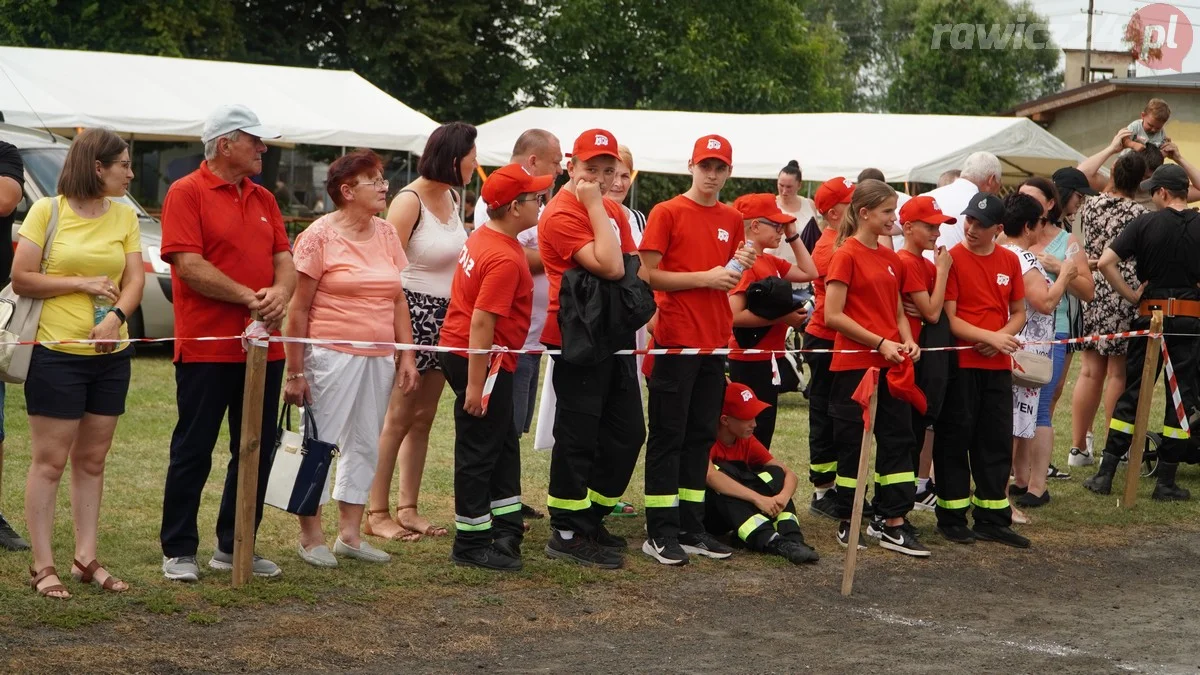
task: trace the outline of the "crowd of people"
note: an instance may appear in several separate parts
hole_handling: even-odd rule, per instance
[[[697,556],[726,560],[740,547],[802,563],[818,560],[795,515],[799,476],[772,455],[788,336],[801,333],[807,366],[810,513],[836,520],[839,545],[864,547],[870,538],[900,555],[931,555],[908,516],[913,509],[936,512],[938,534],[951,542],[1031,545],[1013,526],[1050,501],[1049,481],[1070,476],[1053,464],[1053,417],[1074,348],[1061,340],[1146,328],[1155,308],[1167,313],[1165,337],[1187,414],[1195,410],[1200,306],[1200,217],[1186,206],[1200,175],[1162,131],[1170,110],[1156,100],[1101,153],[1046,177],[1029,177],[1006,196],[1000,161],[988,152],[975,152],[924,196],[898,193],[875,168],[822,182],[811,200],[800,195],[801,167],[793,160],[780,171],[777,194],[722,195],[735,165],[731,142],[715,133],[696,139],[689,162],[690,189],[643,214],[623,205],[634,171],[634,156],[607,129],[586,129],[574,141],[564,169],[560,139],[534,128],[517,138],[511,161],[484,181],[468,237],[458,196],[477,169],[474,127],[455,121],[432,133],[413,180],[390,198],[380,158],[367,149],[350,152],[330,164],[326,190],[336,207],[289,243],[275,197],[255,182],[266,140],[280,135],[242,105],[218,108],[203,129],[205,163],[170,187],[162,212],[162,255],[172,268],[178,420],[171,440],[160,535],[165,578],[199,580],[197,515],[222,421],[228,419],[230,453],[209,568],[231,569],[245,358],[239,342],[194,339],[241,334],[254,319],[274,334],[326,343],[271,342],[263,409],[303,405],[320,438],[340,447],[328,498],[337,502],[336,538],[327,544],[320,514],[297,518],[297,555],[309,565],[333,568],[342,557],[383,564],[391,557],[366,538],[407,541],[452,534],[418,511],[421,480],[439,401],[447,383],[454,396],[454,563],[500,571],[521,569],[526,519],[545,516],[522,499],[519,437],[530,429],[542,367],[540,351],[550,350],[554,440],[548,478],[549,558],[604,568],[623,567],[630,543],[607,529],[606,519],[635,511],[624,497],[645,445],[643,554],[664,565],[681,566]],[[73,141],[56,196],[35,203],[22,226],[11,272],[16,293],[45,300],[37,338],[119,341],[35,346],[26,390],[32,445],[24,508],[32,553],[30,587],[44,597],[70,597],[50,553],[58,481],[70,460],[75,579],[118,593],[129,587],[99,563],[96,537],[104,465],[131,378],[125,319],[137,308],[144,279],[136,217],[118,202],[132,177],[126,142],[104,129],[86,129]],[[1073,440],[1068,469],[1095,462],[1087,438],[1106,378],[1109,434],[1088,489],[1105,494],[1130,439],[1146,340],[1105,339],[1082,344],[1083,368],[1072,396]],[[874,467],[865,538],[848,541],[864,430],[862,385],[877,382]],[[1188,499],[1175,480],[1178,462],[1191,460],[1189,423],[1167,405],[1154,498]],[[266,450],[258,468],[257,527],[273,459]],[[1047,364],[1041,382],[1013,376],[1032,358]],[[276,415],[262,419],[262,448],[276,445]],[[277,577],[280,566],[255,555],[253,574]],[[659,355],[641,361],[629,352],[647,338]],[[25,544],[4,521],[0,534],[9,547]],[[0,160],[0,188],[13,175]],[[1116,154],[1110,180],[1099,169]]]

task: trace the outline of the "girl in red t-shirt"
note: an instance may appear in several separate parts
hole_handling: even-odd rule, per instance
[[[903,311],[900,294],[925,285],[921,279],[911,279],[906,286],[903,268],[896,253],[878,244],[878,237],[891,231],[896,218],[897,192],[881,181],[865,180],[856,187],[847,215],[839,229],[837,245],[826,279],[825,322],[836,331],[829,410],[833,422],[834,442],[838,454],[837,499],[841,521],[837,536],[843,547],[848,545],[851,512],[864,427],[861,408],[852,396],[869,368],[885,371],[921,355]],[[915,444],[911,425],[912,405],[881,378],[877,396],[876,441],[875,519],[867,530],[869,535],[878,536],[882,547],[912,556],[929,557],[929,550],[920,543],[904,516],[912,509],[915,484],[911,455]]]

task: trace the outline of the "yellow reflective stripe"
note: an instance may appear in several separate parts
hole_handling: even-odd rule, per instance
[[[745,521],[738,529],[738,537],[744,541],[756,530],[770,521],[766,517],[760,514],[756,514]]]
[[[1186,440],[1190,438],[1190,433],[1180,428],[1164,426],[1162,435],[1167,438]]]
[[[915,473],[910,471],[901,473],[884,475],[875,474],[875,482],[882,486],[907,483],[915,483],[916,479]]]
[[[772,482],[773,478],[772,473],[765,471],[758,473],[759,478],[768,484]]]
[[[780,513],[775,520],[776,524],[787,521],[797,522],[798,524],[798,519],[795,513],[785,511]]]
[[[950,510],[966,509],[972,501],[968,498],[953,500],[946,500],[939,498],[935,501],[939,507]]]
[[[838,475],[835,480],[835,484],[840,487],[857,488],[857,483],[856,478],[850,477],[845,477]]]
[[[1134,424],[1119,420],[1115,417],[1110,420],[1110,429],[1132,435],[1134,434]]]
[[[571,500],[548,496],[547,499],[547,507],[571,511],[580,511],[590,508],[591,502],[589,498]]]
[[[456,522],[455,525],[456,530],[465,532],[482,531],[489,530],[492,526],[492,522],[489,517],[488,521],[478,524],[472,524],[460,522]]]
[[[646,508],[670,508],[679,506],[679,494],[673,494],[671,495],[645,495],[645,504]]]
[[[991,500],[981,499],[975,496],[972,496],[970,501],[976,506],[982,508],[994,510],[1002,510],[1010,507],[1010,505],[1007,499]]]
[[[837,461],[833,461],[831,462],[810,464],[810,471],[818,473],[831,473],[836,471],[837,467]]]
[[[521,509],[521,504],[519,503],[497,507],[492,509],[492,515],[499,516],[522,510]]]
[[[588,496],[592,503],[607,507],[614,507],[620,501],[620,497],[607,497],[589,488],[588,492]]]
[[[703,503],[705,500],[705,491],[692,489],[680,488],[678,496],[681,501],[686,501],[696,503]]]

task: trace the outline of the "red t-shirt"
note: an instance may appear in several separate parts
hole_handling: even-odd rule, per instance
[[[956,301],[956,316],[974,326],[992,331],[998,331],[1008,322],[1010,301],[1025,299],[1025,292],[1019,259],[1015,253],[997,245],[990,254],[983,256],[972,253],[963,243],[949,249],[953,260],[947,286],[946,302]],[[959,367],[989,370],[1011,370],[1011,358],[1003,353],[987,358],[974,349],[958,351]],[[974,346],[970,342],[958,340],[959,345]]]
[[[546,206],[539,219],[538,230],[538,245],[549,286],[549,299],[545,325],[540,339],[542,343],[561,347],[561,334],[557,319],[562,274],[579,265],[573,257],[582,247],[595,240],[589,213],[575,195],[567,190],[560,190]],[[623,253],[636,253],[636,246],[632,238],[627,217],[620,205],[610,199],[604,199],[603,203],[610,222],[617,234]]]
[[[532,306],[533,280],[522,247],[516,239],[485,225],[472,233],[462,251],[453,277],[449,304],[439,339],[440,346],[469,348],[471,321],[475,308],[497,315],[494,331],[493,344],[511,349],[522,349],[528,332]],[[504,354],[500,368],[510,372],[516,371],[517,354]]]
[[[207,162],[202,162],[200,168],[170,185],[162,210],[162,257],[170,263],[174,253],[196,253],[234,281],[256,291],[274,284],[273,255],[291,250],[280,211],[273,193],[247,179],[242,179],[240,196],[236,186],[216,176],[208,169]],[[172,267],[172,290],[176,338],[189,338],[240,335],[250,322],[250,310],[245,306],[211,299],[194,290],[179,277],[176,268]],[[175,362],[245,362],[246,354],[239,340],[197,341],[183,339],[175,341],[174,358]],[[282,343],[270,343],[267,359],[274,361],[285,358]]]
[[[723,445],[720,440],[716,440],[710,451],[710,461],[735,461],[742,462],[751,467],[758,467],[766,464],[774,459],[768,449],[754,436],[744,439],[737,439],[732,446]]]
[[[659,252],[663,255],[657,269],[673,272],[698,272],[724,266],[744,243],[744,228],[741,213],[720,202],[710,207],[700,205],[682,194],[653,207],[639,248],[643,251]],[[654,341],[661,346],[711,349],[728,345],[732,332],[732,315],[726,292],[707,288],[696,288],[687,290],[655,293],[658,309]]]
[[[916,288],[906,291],[905,296],[919,290],[924,290],[932,296],[936,284],[937,268],[933,262],[922,256],[914,255],[906,250],[902,249],[896,252],[904,269],[906,281],[910,279],[922,281],[925,285],[924,289]],[[913,339],[918,340],[924,323],[922,318],[907,315]]]
[[[837,333],[826,326],[824,321],[825,281],[834,252],[834,246],[837,236],[836,228],[828,227],[822,233],[811,254],[818,276],[811,281],[814,294],[814,301],[813,312],[805,328],[805,332],[822,339],[833,340]]]
[[[825,283],[843,282],[848,288],[843,312],[864,328],[889,340],[900,341],[896,315],[900,293],[923,288],[920,278],[906,282],[903,267],[894,252],[882,246],[871,249],[854,238],[849,238],[835,251]],[[868,349],[873,351],[850,354],[834,353],[830,371],[843,371],[864,369],[872,367],[886,368],[891,366],[880,353],[872,350],[876,345],[863,345],[838,332],[834,339],[834,348],[838,350]]]
[[[729,294],[745,294],[747,290],[754,282],[770,277],[783,277],[791,270],[792,262],[770,254],[759,254],[753,267],[744,273],[739,283]],[[784,351],[788,324],[781,322],[773,325],[754,348]],[[769,354],[757,354],[751,355],[731,354],[728,359],[739,361],[768,361],[773,357]],[[731,349],[740,349],[735,338],[731,338],[728,344]]]

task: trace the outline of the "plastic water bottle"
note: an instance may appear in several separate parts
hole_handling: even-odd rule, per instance
[[[740,261],[736,257],[732,257],[725,266],[726,269],[736,274],[741,275],[746,269]],[[744,247],[746,250],[753,251],[753,244],[747,241]]]
[[[92,295],[94,325],[99,325],[107,315],[113,306],[113,302],[108,296],[102,295]]]

